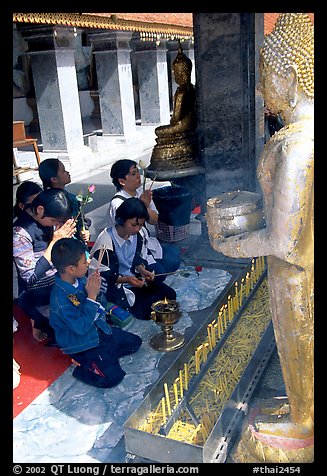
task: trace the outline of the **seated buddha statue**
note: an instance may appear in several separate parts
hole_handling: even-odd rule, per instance
[[[196,146],[197,142],[195,133],[196,125],[196,108],[195,110],[196,97],[195,88],[190,81],[192,68],[192,62],[183,52],[180,46],[176,57],[172,64],[172,68],[175,80],[178,86],[174,95],[174,102],[173,113],[169,124],[157,127],[155,130],[156,137],[156,144],[153,149],[151,160],[150,168],[154,170],[164,170],[188,168],[196,165],[197,148]]]

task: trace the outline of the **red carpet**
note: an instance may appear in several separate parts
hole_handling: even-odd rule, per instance
[[[14,305],[13,310],[14,316],[18,323],[18,329],[14,334],[13,355],[16,361],[20,365],[21,377],[19,386],[13,390],[13,417],[15,417],[23,410],[70,366],[71,362],[70,358],[62,353],[59,348],[44,347],[44,343],[40,343],[35,340],[32,335],[32,329],[30,319],[26,317],[20,308]]]

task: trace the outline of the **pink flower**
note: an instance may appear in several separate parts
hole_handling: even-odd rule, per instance
[[[86,196],[83,196],[82,191],[77,195],[76,194],[76,199],[81,203],[79,211],[75,218],[76,223],[80,215],[81,215],[83,226],[83,230],[84,228],[84,218],[82,213],[85,205],[93,201],[93,198],[89,195],[94,193],[96,188],[97,187],[93,184],[94,185],[89,185],[87,191],[88,189]]]
[[[139,161],[139,166],[143,171],[143,193],[145,190],[146,182],[147,172],[147,168],[146,163],[142,160]]]

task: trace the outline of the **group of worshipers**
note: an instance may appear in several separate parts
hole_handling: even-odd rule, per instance
[[[34,182],[26,181],[18,186],[14,211],[13,236],[13,255],[18,277],[18,291],[17,304],[31,320],[33,337],[47,346],[56,346],[70,356],[75,366],[73,375],[84,382],[97,387],[113,387],[123,379],[125,373],[118,362],[120,357],[137,351],[143,342],[140,337],[112,323],[108,310],[113,308],[121,313],[139,319],[150,320],[152,303],[165,298],[176,300],[176,291],[164,282],[167,274],[178,270],[180,263],[180,253],[177,247],[162,244],[146,229],[146,224],[156,224],[158,219],[158,212],[153,201],[151,190],[143,189],[137,163],[127,159],[118,160],[111,168],[110,177],[117,190],[108,206],[107,219],[108,225],[97,237],[93,245],[90,241],[89,222],[80,208],[81,203],[74,194],[67,192],[64,187],[71,182],[70,174],[59,159],[51,158],[40,162],[39,173],[43,188]]]

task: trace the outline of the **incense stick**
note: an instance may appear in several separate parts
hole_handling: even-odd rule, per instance
[[[98,260],[98,264],[96,269],[99,270],[105,251],[105,246],[103,245],[101,245],[101,248],[99,254]]]
[[[148,190],[151,190],[152,187],[158,174],[156,173],[153,179],[152,180],[152,181]]]
[[[155,278],[157,276],[162,276],[174,274],[181,272],[189,272],[189,270],[179,270],[181,269],[171,272],[161,273],[155,274]]]

